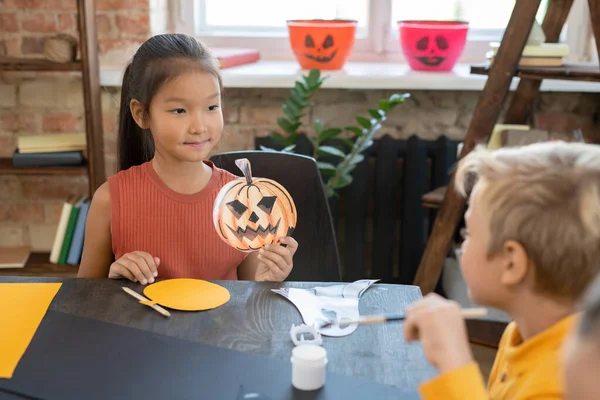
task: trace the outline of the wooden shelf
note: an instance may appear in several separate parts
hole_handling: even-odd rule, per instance
[[[428,208],[432,208],[436,209],[440,207],[444,199],[447,188],[447,186],[442,186],[437,188],[432,191],[427,193],[421,197],[423,207]]]
[[[42,59],[30,59],[16,58],[0,57],[0,70],[9,71],[46,71],[50,72],[55,71],[82,71],[82,65],[80,61],[76,61],[67,63],[60,63]]]
[[[537,80],[549,79],[562,80],[600,82],[600,67],[597,66],[566,64],[562,67],[522,67],[518,68],[515,77]],[[489,63],[485,63],[471,66],[471,74],[488,75],[490,68]]]
[[[49,253],[45,252],[32,252],[27,263],[24,268],[16,268],[0,269],[0,276],[36,276],[59,277],[76,277],[78,269],[78,266],[57,264],[50,263],[49,258]]]
[[[0,175],[63,175],[78,176],[87,174],[87,165],[75,166],[54,166],[32,167],[14,167],[11,158],[0,158]]]

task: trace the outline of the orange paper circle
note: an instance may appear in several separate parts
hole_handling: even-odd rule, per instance
[[[146,287],[143,292],[150,299],[159,304],[172,309],[187,311],[198,311],[212,309],[220,306],[226,303],[230,298],[230,294],[228,290],[221,286],[207,281],[194,279],[182,278],[176,278],[157,282]]]

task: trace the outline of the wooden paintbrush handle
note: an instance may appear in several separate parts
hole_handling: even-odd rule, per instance
[[[122,287],[123,290],[130,295],[135,298],[139,300],[140,303],[148,306],[152,308],[161,314],[166,317],[170,317],[170,313],[166,310],[160,306],[156,304],[154,304],[148,299],[129,288],[125,287]]]

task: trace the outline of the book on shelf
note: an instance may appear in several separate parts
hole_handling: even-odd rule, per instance
[[[16,148],[13,154],[12,161],[14,167],[29,167],[64,166],[81,166],[84,162],[84,158],[81,151],[46,152],[34,153],[22,153]]]
[[[222,69],[258,62],[260,59],[260,53],[257,49],[243,48],[235,48],[217,47],[210,50],[217,59],[219,63],[219,67]]]
[[[569,48],[567,44],[563,43],[542,43],[538,44],[525,44],[518,66],[521,67],[559,67],[563,66],[564,60],[569,54]],[[486,53],[486,57],[492,66],[500,46],[500,42],[492,42],[490,44],[491,50]]]
[[[17,139],[17,148],[20,153],[44,153],[57,152],[78,151],[82,151],[86,149],[86,140],[85,133],[58,133],[56,134],[26,135],[20,136]]]
[[[563,58],[559,57],[521,57],[518,66],[521,67],[559,67],[563,66]],[[488,60],[491,66],[496,58],[487,56]]]
[[[0,269],[9,268],[24,268],[29,258],[32,248],[29,246],[17,246],[13,247],[0,247]]]
[[[70,166],[82,166],[86,157],[86,138],[84,133],[59,133],[57,134],[25,135],[17,137],[17,147],[14,152],[12,159],[13,167],[19,167]]]
[[[56,264],[65,264],[76,265],[80,262],[83,245],[85,228],[90,201],[86,195],[78,196],[72,195],[67,199],[63,205],[50,255],[50,262]]]

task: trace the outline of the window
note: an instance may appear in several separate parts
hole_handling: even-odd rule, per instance
[[[479,62],[484,60],[490,41],[500,41],[516,0],[498,0],[492,1],[472,0],[288,0],[284,2],[278,0],[179,0],[169,2],[174,30],[195,35],[212,47],[252,47],[261,51],[263,59],[293,59],[287,36],[286,20],[318,18],[327,19],[353,19],[358,21],[357,39],[349,61],[403,61],[399,40],[397,21],[405,19],[418,19],[441,20],[456,19],[468,21],[470,26],[467,44],[460,62]],[[560,41],[571,39],[570,44],[573,61],[583,61],[589,57],[589,46],[581,46],[581,38],[589,34],[590,28],[587,0],[576,0]],[[542,0],[536,19],[541,23],[549,0]]]
[[[283,6],[281,0],[236,0],[232,1],[214,0],[196,0],[196,8],[194,12],[197,16],[195,23],[195,30],[197,34],[222,35],[234,35],[241,32],[267,35],[272,34],[283,36],[287,35],[286,20],[319,18],[324,19],[353,19],[358,21],[358,37],[363,38],[367,36],[368,16],[368,0],[306,0],[294,2],[290,1]],[[235,8],[234,14],[230,11]]]

